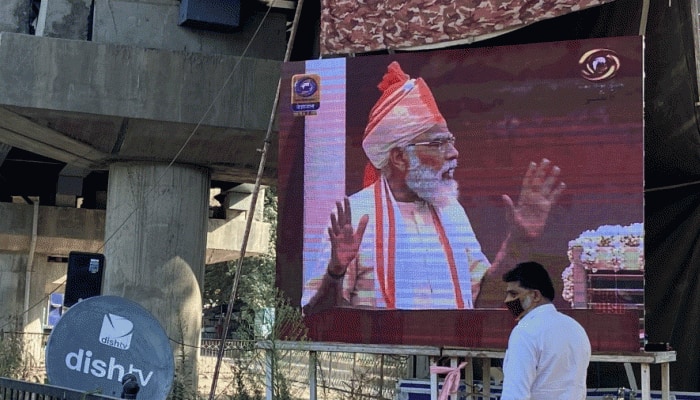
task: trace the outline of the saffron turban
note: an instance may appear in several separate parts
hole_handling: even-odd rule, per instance
[[[392,148],[405,146],[421,134],[436,125],[447,131],[446,121],[439,111],[433,95],[425,82],[422,78],[412,79],[407,74],[403,72],[398,62],[394,61],[387,67],[387,71],[378,86],[382,94],[380,98],[371,110],[368,123],[365,130],[362,143],[364,151],[374,167],[380,169],[386,165]]]

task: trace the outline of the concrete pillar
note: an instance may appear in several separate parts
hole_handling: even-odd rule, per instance
[[[103,282],[103,294],[121,296],[135,301],[151,312],[161,323],[172,342],[176,369],[183,364],[186,369],[179,374],[187,385],[191,383],[196,390],[198,347],[200,340],[202,305],[201,291],[203,282],[208,210],[209,175],[205,169],[179,165],[172,166],[121,162],[110,166],[106,216],[104,253],[106,260]]]
[[[0,299],[0,332],[11,332],[23,329],[22,322],[22,314],[24,307],[23,293],[25,285],[25,271],[27,260],[26,254],[0,253]]]
[[[4,0],[0,2],[0,32],[29,33],[30,19],[32,18],[31,3],[25,0]]]
[[[90,25],[91,9],[92,0],[43,0],[41,5],[36,26],[36,36],[40,36],[79,40],[88,40],[88,33]]]

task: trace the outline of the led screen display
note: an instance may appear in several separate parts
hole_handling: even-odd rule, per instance
[[[503,303],[506,288],[501,276],[518,262],[535,261],[547,268],[555,287],[555,307],[584,323],[595,349],[636,349],[643,329],[644,291],[643,167],[643,40],[638,36],[507,46],[337,58],[283,64],[279,112],[279,158],[278,285],[304,313],[312,340],[487,347],[503,347],[514,322]]]

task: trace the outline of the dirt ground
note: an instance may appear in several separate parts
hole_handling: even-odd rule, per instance
[[[217,400],[227,400],[236,393],[235,379],[234,372],[230,365],[222,361],[216,388],[216,396]],[[211,386],[215,368],[216,358],[212,357],[200,357],[198,367],[199,372],[198,387],[198,393],[202,398],[207,399],[211,390]],[[309,387],[307,383],[303,382],[292,383],[290,393],[293,399],[303,400],[309,398]],[[317,391],[317,398],[321,400],[346,400],[350,399],[346,393],[333,390],[324,390],[319,387]],[[263,384],[259,384],[257,388],[262,398],[265,399],[265,388]],[[249,385],[251,380],[247,379],[245,385]],[[258,381],[263,382],[262,375]],[[249,388],[249,394],[252,395]]]
[[[198,391],[199,395],[207,399],[211,390],[212,382],[215,370],[216,358],[214,357],[200,357],[198,361]],[[217,382],[216,393],[217,397],[221,395],[230,396],[234,394],[234,374],[229,364],[222,361]]]

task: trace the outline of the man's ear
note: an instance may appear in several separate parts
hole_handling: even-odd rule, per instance
[[[395,147],[390,150],[389,159],[389,163],[396,169],[403,172],[407,171],[408,165],[408,159],[403,149]]]
[[[533,300],[536,303],[541,303],[544,299],[544,297],[540,291],[536,289],[534,289],[533,292],[534,293]]]

